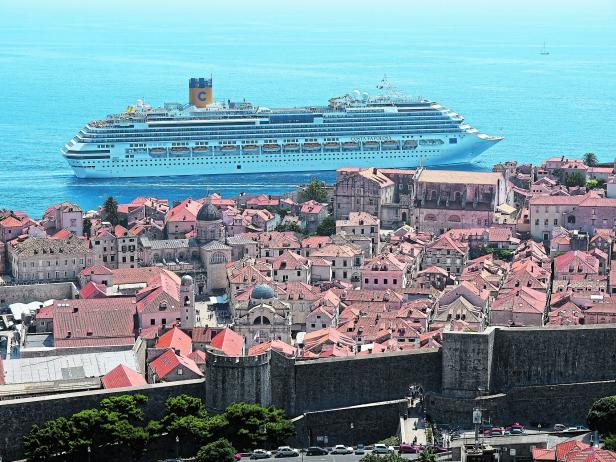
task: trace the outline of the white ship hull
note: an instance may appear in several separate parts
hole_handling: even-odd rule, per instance
[[[398,140],[401,146],[397,149],[370,151],[361,149],[345,151],[342,147],[336,151],[326,151],[323,147],[316,152],[300,149],[295,152],[285,152],[282,147],[279,152],[265,152],[261,149],[256,153],[199,152],[189,149],[185,152],[172,153],[168,147],[165,153],[158,154],[159,158],[155,158],[147,151],[126,156],[125,152],[126,148],[121,144],[116,144],[111,152],[110,160],[78,158],[66,158],[78,178],[116,178],[230,174],[317,171],[331,171],[344,167],[408,168],[420,166],[433,166],[469,163],[480,154],[498,142],[501,138],[482,138],[474,134],[461,134],[456,144],[449,144],[449,137],[443,137],[443,145],[419,145],[413,149],[404,149],[403,140]]]

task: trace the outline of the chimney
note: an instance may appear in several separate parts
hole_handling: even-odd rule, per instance
[[[79,309],[77,308],[79,307],[74,306],[73,309],[73,313],[77,313]]]

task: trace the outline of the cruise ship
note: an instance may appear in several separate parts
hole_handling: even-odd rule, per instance
[[[327,105],[292,108],[269,108],[245,102],[214,102],[212,78],[190,78],[189,83],[189,104],[168,103],[161,108],[153,108],[140,99],[124,112],[89,122],[62,149],[62,154],[79,178],[104,178],[248,173],[289,172],[335,170],[341,167],[364,167],[399,168],[467,163],[503,138],[481,133],[466,123],[461,115],[435,102],[402,95],[384,79],[377,86],[378,94],[373,96],[357,91],[330,99]]]

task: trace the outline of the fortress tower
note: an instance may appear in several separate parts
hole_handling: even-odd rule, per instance
[[[229,357],[209,350],[206,353],[206,382],[207,386],[206,401],[206,406],[208,410],[215,412],[224,410],[227,406],[235,402],[249,402],[267,406],[272,405],[270,358],[270,351],[254,356]]]

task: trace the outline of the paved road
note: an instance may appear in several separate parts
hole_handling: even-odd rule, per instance
[[[304,462],[359,462],[363,455],[338,455],[316,456],[304,456]],[[290,458],[278,458],[262,459],[262,460],[274,462],[275,461],[300,462],[302,461],[301,455],[300,457]],[[414,460],[418,458],[418,455],[414,454],[409,455],[401,455],[406,459],[410,460]],[[243,458],[242,461],[249,461],[249,458]]]

